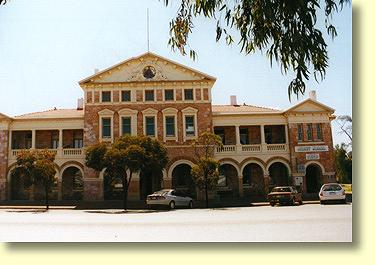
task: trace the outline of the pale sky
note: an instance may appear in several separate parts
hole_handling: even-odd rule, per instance
[[[147,51],[147,7],[150,15],[150,51],[216,77],[217,81],[212,91],[212,104],[229,104],[229,95],[237,95],[238,103],[282,109],[288,108],[299,101],[294,97],[289,103],[287,88],[293,76],[282,76],[279,66],[274,64],[272,69],[266,56],[259,53],[246,56],[239,53],[239,47],[235,45],[231,47],[215,42],[215,24],[207,19],[197,19],[193,34],[191,35],[190,44],[198,53],[198,58],[195,62],[189,58],[173,52],[167,44],[169,36],[169,23],[178,10],[176,5],[165,7],[163,0],[141,0],[137,1],[125,0],[61,0],[57,1],[43,0],[12,0],[6,5],[0,7],[0,112],[10,116],[55,108],[75,108],[77,99],[84,96],[78,84],[79,81],[94,73],[95,67],[101,70],[131,57],[137,56]],[[321,83],[317,83],[312,76],[307,85],[306,95],[298,100],[306,99],[310,90],[317,90],[317,100],[335,109],[335,115],[352,115],[352,6],[346,6],[342,12],[334,15],[333,20],[339,34],[333,41],[327,37],[329,64],[326,77]],[[345,135],[338,133],[336,122],[332,121],[334,144],[348,141]],[[320,23],[324,24],[324,18],[320,17]]]

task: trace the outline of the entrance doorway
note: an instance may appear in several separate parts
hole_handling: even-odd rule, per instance
[[[319,192],[321,184],[322,184],[321,180],[322,176],[322,172],[320,166],[319,166],[315,164],[310,164],[312,165],[307,166],[306,171],[306,188],[307,193],[315,193]]]

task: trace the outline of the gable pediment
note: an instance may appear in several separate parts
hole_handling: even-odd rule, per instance
[[[2,113],[0,113],[0,120],[11,120],[11,118],[6,115]]]
[[[301,102],[292,107],[285,111],[285,112],[304,113],[315,113],[313,112],[319,113],[326,112],[333,113],[334,111],[335,110],[321,103],[314,100],[308,99],[306,100]]]
[[[131,58],[118,64],[97,73],[79,82],[81,84],[86,84],[91,83],[97,84],[104,83],[118,83],[160,81],[195,81],[210,80],[214,81],[217,80],[213,77],[198,71],[149,52],[140,56]]]

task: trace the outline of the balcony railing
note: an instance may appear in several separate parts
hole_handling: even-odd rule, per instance
[[[77,148],[72,148],[68,149],[63,149],[63,155],[66,156],[79,156],[83,154],[83,149]]]
[[[286,144],[268,144],[267,147],[267,151],[286,151]]]
[[[78,156],[82,156],[83,154],[83,148],[71,148],[67,149],[35,149],[38,150],[46,150],[50,151],[56,155],[56,157],[65,157]],[[11,155],[13,156],[14,160],[20,152],[27,150],[32,150],[30,149],[12,149],[11,151]]]
[[[222,147],[218,147],[216,148],[216,152],[220,153],[225,152],[225,153],[230,152],[236,152],[236,145],[223,145]]]
[[[221,147],[216,148],[216,153],[235,153],[239,154],[250,153],[265,153],[282,152],[286,152],[288,151],[287,146],[287,144],[257,144],[253,145],[225,145]]]
[[[260,144],[258,145],[241,145],[241,148],[242,152],[260,152],[261,150],[261,146]]]

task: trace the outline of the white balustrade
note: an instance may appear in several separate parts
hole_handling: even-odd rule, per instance
[[[267,151],[286,151],[286,144],[267,144]]]
[[[79,156],[83,154],[83,149],[79,148],[70,148],[68,149],[63,149],[63,156]]]
[[[224,145],[221,147],[217,147],[216,150],[217,153],[221,153],[226,152],[224,153],[231,152],[235,152],[236,150],[236,146],[234,145]]]
[[[261,150],[261,145],[242,145],[241,148],[242,146],[242,151],[245,152],[260,152]]]

